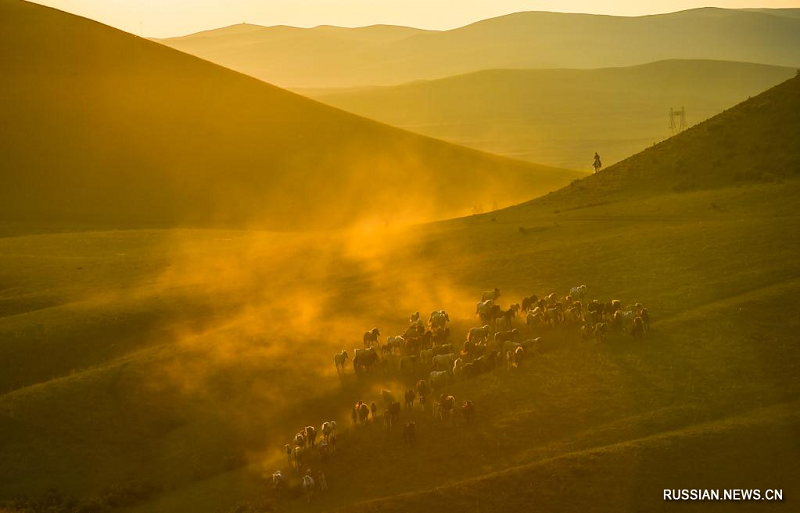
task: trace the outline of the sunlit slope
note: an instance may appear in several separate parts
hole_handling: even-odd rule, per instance
[[[408,228],[320,234],[203,230],[133,230],[0,238],[0,391],[0,499],[26,494],[39,498],[50,486],[82,498],[98,496],[107,487],[133,480],[150,482],[159,490],[135,508],[142,512],[230,512],[241,500],[261,501],[269,494],[264,475],[285,464],[282,447],[301,426],[336,417],[343,427],[339,453],[323,465],[331,491],[307,508],[302,500],[285,501],[283,511],[319,511],[389,497],[386,509],[430,511],[430,498],[453,499],[452,509],[506,510],[538,497],[546,510],[600,504],[599,510],[643,511],[665,506],[657,490],[672,486],[777,487],[796,497],[798,379],[797,306],[800,282],[796,256],[800,250],[800,182],[789,173],[775,179],[734,181],[741,153],[722,153],[703,184],[676,191],[681,175],[645,160],[642,170],[603,173],[537,201],[491,214]],[[603,345],[581,341],[576,331],[543,330],[541,351],[515,372],[497,371],[446,388],[458,399],[473,399],[477,409],[475,426],[454,428],[420,412],[402,414],[400,422],[417,421],[419,443],[413,451],[402,443],[400,428],[349,429],[348,410],[356,400],[378,400],[378,389],[388,386],[398,393],[424,375],[392,373],[356,380],[350,366],[341,380],[332,367],[332,353],[360,346],[363,330],[379,325],[384,336],[404,331],[409,312],[445,308],[451,313],[453,341],[458,347],[468,328],[475,325],[474,306],[481,289],[501,287],[504,306],[528,294],[565,293],[578,282],[589,285],[589,298],[644,302],[652,315],[654,329],[641,341],[612,333]],[[744,166],[758,160],[777,167],[797,151],[790,143],[799,121],[775,106],[795,111],[796,78],[720,115],[731,134],[777,124],[776,149],[754,148]],[[695,128],[674,140],[662,160],[694,155]],[[577,482],[585,485],[579,494],[568,485]],[[603,200],[588,194],[596,185]]]
[[[523,12],[485,20],[453,30],[405,33],[409,30],[399,26],[391,35],[382,34],[389,28],[339,29],[335,32],[313,29],[270,27],[228,35],[230,28],[160,41],[166,44],[282,86],[300,88],[390,85],[416,80],[439,78],[487,69],[526,68],[594,68],[635,65],[665,59],[710,59],[754,62],[783,66],[800,66],[800,19],[783,10],[752,11],[704,8],[650,16],[624,17],[569,13]],[[362,37],[374,32],[375,37]]]
[[[607,345],[586,345],[576,336],[546,333],[542,354],[513,376],[501,371],[455,385],[447,392],[476,401],[480,415],[473,429],[455,429],[432,420],[430,413],[402,416],[419,424],[419,447],[411,452],[401,443],[399,430],[343,435],[340,454],[324,466],[332,487],[324,508],[425,490],[534,462],[647,437],[797,399],[797,347],[786,334],[800,329],[794,306],[800,287],[794,256],[800,247],[796,181],[660,195],[645,201],[626,201],[565,213],[529,212],[495,221],[480,218],[362,241],[382,249],[373,259],[338,253],[347,241],[318,241],[248,232],[149,233],[133,231],[4,238],[2,248],[6,306],[43,296],[53,299],[51,306],[0,318],[4,389],[0,402],[0,496],[39,495],[51,487],[83,497],[99,494],[105,487],[137,478],[164,487],[138,511],[228,511],[241,500],[265,495],[264,473],[282,464],[277,452],[299,426],[333,417],[347,425],[347,408],[358,399],[377,400],[376,389],[387,385],[399,391],[419,376],[404,379],[398,374],[357,383],[350,369],[342,382],[334,375],[330,359],[334,351],[358,346],[363,326],[377,325],[390,334],[404,329],[406,310],[445,307],[453,314],[456,344],[473,323],[474,283],[496,283],[512,299],[530,291],[566,290],[573,282],[589,282],[592,297],[645,301],[654,316],[654,332],[641,344],[626,336],[610,337]],[[778,450],[796,456],[797,448],[782,443],[798,424],[780,425],[784,438],[768,437],[758,468],[765,467]],[[678,466],[650,466],[655,481],[672,479]],[[729,465],[729,476],[749,476],[750,465]],[[746,448],[751,435],[724,438],[726,444]],[[742,462],[751,452],[725,453],[725,462]],[[550,490],[552,501],[570,502],[570,492]],[[774,486],[794,489],[777,468]],[[623,484],[631,475],[613,470]],[[301,502],[292,502],[291,510],[305,510]],[[536,229],[521,235],[519,225]]]
[[[670,136],[668,112],[670,108],[687,110],[687,123],[694,124],[710,117],[793,76],[796,69],[746,63],[698,60],[671,60],[631,67],[587,70],[489,70],[432,81],[415,82],[398,86],[356,89],[331,93],[321,90],[310,92],[314,98],[339,108],[416,132],[507,156],[574,169],[590,169],[594,152],[599,151],[606,167]]]
[[[4,117],[0,132],[4,157],[0,179],[0,219],[40,225],[81,223],[88,226],[207,224],[243,225],[287,229],[350,225],[366,219],[384,222],[431,219],[468,213],[476,203],[505,205],[536,196],[569,182],[576,175],[549,168],[516,162],[418,136],[350,115],[160,45],[63,12],[12,0],[0,1],[1,105]]]

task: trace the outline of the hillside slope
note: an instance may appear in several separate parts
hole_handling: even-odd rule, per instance
[[[793,76],[796,69],[746,63],[696,60],[671,60],[631,67],[588,70],[492,70],[431,81],[422,81],[398,86],[356,89],[329,93],[321,89],[311,92],[312,97],[338,108],[423,134],[506,156],[568,168],[589,170],[594,152],[599,151],[606,167],[670,136],[668,109],[686,107],[688,124],[700,122]]]
[[[541,460],[684,428],[800,397],[796,378],[798,347],[785,335],[800,329],[795,307],[800,285],[795,256],[800,245],[796,182],[663,195],[651,200],[592,207],[564,215],[531,212],[514,219],[485,219],[392,235],[375,258],[353,259],[334,250],[347,244],[335,237],[330,243],[246,232],[149,233],[133,231],[2,238],[4,304],[11,307],[44,298],[52,304],[0,319],[4,393],[0,397],[0,500],[21,495],[41,496],[50,487],[83,498],[130,480],[145,481],[162,489],[135,511],[230,511],[239,501],[270,499],[264,475],[286,464],[279,450],[301,426],[335,417],[343,426],[339,453],[323,466],[332,491],[308,509],[301,500],[286,501],[284,511],[311,511],[430,489]],[[450,311],[455,344],[473,324],[474,295],[488,283],[500,286],[509,302],[531,292],[566,291],[575,282],[589,284],[592,297],[646,302],[654,317],[653,332],[642,343],[614,334],[605,345],[586,344],[574,332],[544,331],[542,352],[514,375],[501,370],[446,388],[459,399],[471,398],[480,410],[474,429],[434,422],[429,412],[403,413],[402,422],[417,421],[420,445],[412,453],[401,441],[399,428],[351,430],[346,410],[357,400],[380,400],[377,391],[387,386],[399,393],[425,374],[390,374],[356,381],[349,365],[342,379],[332,369],[331,354],[357,346],[365,326],[379,325],[385,333],[400,333],[406,327],[405,312],[443,307]],[[761,438],[766,447],[757,468],[768,467],[775,453],[796,460],[798,447],[784,444],[785,436]],[[638,483],[626,468],[600,463],[622,487]],[[672,480],[676,467],[653,465],[651,482]],[[748,447],[757,429],[744,436],[726,436],[720,446]],[[785,467],[775,467],[773,486],[792,490]],[[546,493],[554,503],[572,504],[570,492],[559,488]],[[748,477],[751,465],[730,465],[728,476]],[[749,454],[724,452],[718,461],[735,463]],[[797,430],[796,419],[777,429],[790,439]],[[515,504],[511,498],[491,496],[483,504]],[[599,502],[604,493],[593,489],[587,497]],[[687,453],[676,449],[670,461],[685,459]],[[606,475],[589,465],[584,476]],[[182,249],[164,252],[164,240]],[[520,235],[519,224],[536,229]],[[277,301],[274,290],[286,291]]]
[[[154,491],[128,510],[145,513],[247,511],[238,502],[274,504],[267,478],[278,467],[290,474],[282,449],[299,428],[333,418],[341,422],[339,450],[326,461],[310,463],[328,474],[329,491],[311,503],[288,496],[275,509],[289,513],[348,507],[430,511],[430,499],[453,500],[442,510],[518,510],[521,502],[541,500],[543,510],[606,510],[638,512],[667,507],[659,490],[674,486],[777,487],[796,497],[796,481],[800,348],[792,337],[799,329],[800,182],[792,174],[734,179],[737,172],[759,162],[780,173],[783,160],[796,162],[796,77],[657,147],[543,199],[485,215],[405,228],[319,234],[228,230],[134,230],[0,237],[0,499],[46,496],[49,487],[85,500],[132,481],[149,483]],[[482,290],[499,286],[503,307],[529,294],[565,293],[580,282],[588,285],[588,298],[646,304],[653,328],[642,340],[612,331],[603,343],[582,340],[576,327],[528,329],[521,318],[514,321],[525,337],[542,337],[539,349],[514,370],[502,368],[447,385],[442,391],[475,402],[475,424],[455,426],[434,419],[430,410],[402,411],[400,426],[350,426],[349,411],[357,400],[380,401],[380,389],[390,388],[398,395],[428,373],[425,367],[401,373],[395,359],[387,371],[356,379],[349,364],[341,377],[333,367],[333,353],[361,346],[364,329],[379,325],[384,337],[406,330],[409,312],[446,308],[451,318],[451,340],[459,350],[469,328],[476,325],[475,304]],[[669,167],[685,154],[696,161],[697,187],[674,190],[687,176]],[[412,450],[401,439],[402,424],[416,421],[419,442]],[[722,152],[728,134],[737,144],[753,143],[753,152]],[[595,186],[604,201],[590,195]]]
[[[214,31],[159,41],[166,44],[284,87],[303,88],[391,85],[417,80],[439,78],[487,69],[528,68],[594,68],[628,66],[667,59],[706,59],[740,61],[797,67],[800,63],[800,19],[780,11],[736,10],[704,8],[650,16],[627,17],[545,12],[522,12],[485,20],[449,31],[424,31],[397,38],[357,38],[358,34],[370,29],[340,29],[334,33],[313,29],[267,27],[248,33],[247,38],[225,37],[212,37]],[[279,37],[288,32],[292,35],[286,39]],[[398,28],[396,35],[407,29]]]
[[[662,194],[666,191],[683,192],[765,182],[782,182],[800,177],[800,99],[800,74],[738,105],[644,151],[542,198],[505,210],[504,213],[513,213],[520,209],[540,208],[575,209],[600,204]]]
[[[351,225],[363,221],[389,222],[432,219],[468,213],[476,203],[505,205],[533,197],[568,183],[576,174],[504,159],[404,132],[348,114],[160,45],[66,13],[17,0],[1,0],[0,7],[0,60],[3,76],[0,86],[0,106],[4,114],[0,137],[4,156],[0,178],[0,219],[47,227],[52,225],[117,226],[228,225],[294,229]]]
[[[687,504],[661,500],[665,490],[720,490],[759,490],[764,501],[766,490],[782,490],[784,498],[798,488],[781,468],[792,467],[792,459],[800,450],[794,430],[800,423],[797,412],[798,402],[755,410],[748,414],[620,443],[567,454],[429,490],[347,506],[335,511],[360,512],[420,512],[429,510],[431,504],[437,504],[437,512],[503,512],[511,508],[544,510],[553,512],[592,511],[635,511],[643,507],[649,511],[673,511]],[[730,502],[705,502],[702,510],[730,512]],[[747,511],[773,511],[775,503],[747,502]]]

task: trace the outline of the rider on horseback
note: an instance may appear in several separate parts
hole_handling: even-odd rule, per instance
[[[596,173],[601,169],[602,165],[599,154],[596,152],[594,156],[593,168],[594,168],[595,173]]]

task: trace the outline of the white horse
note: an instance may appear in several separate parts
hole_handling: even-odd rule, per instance
[[[303,463],[304,455],[304,448],[298,445],[294,447],[292,457],[296,472],[299,473]]]
[[[310,474],[306,474],[302,480],[302,486],[307,499],[307,503],[310,503],[315,487],[315,483],[313,479]]]
[[[501,293],[499,288],[495,288],[490,291],[486,291],[482,292],[481,301],[484,302],[488,300],[496,301],[500,297]]]
[[[336,428],[336,421],[327,421],[322,424],[321,428],[321,432],[323,436],[323,440],[328,440],[333,433],[335,432]]]
[[[272,474],[272,480],[276,496],[279,500],[281,497],[282,491],[284,483],[284,478],[281,471],[279,470]]]

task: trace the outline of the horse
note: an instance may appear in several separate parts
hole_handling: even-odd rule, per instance
[[[404,397],[405,401],[405,410],[409,410],[413,409],[413,406],[416,395],[415,391],[412,389],[408,389],[405,393]]]
[[[272,477],[276,498],[280,499],[284,485],[284,479],[281,471],[277,469],[277,471],[273,473]]]
[[[369,348],[373,346],[373,345],[377,345],[379,337],[380,337],[380,333],[377,327],[376,327],[371,330],[365,333],[363,337],[364,348]]]
[[[310,474],[310,469],[307,474],[303,477],[302,482],[302,486],[307,499],[307,503],[310,503],[315,487],[315,483],[313,479]]]
[[[349,356],[347,351],[343,350],[342,352],[334,355],[334,360],[337,372],[340,373],[344,371],[344,366]]]

